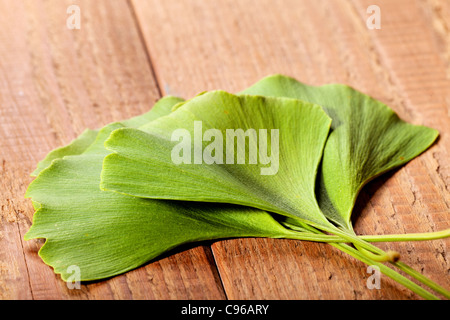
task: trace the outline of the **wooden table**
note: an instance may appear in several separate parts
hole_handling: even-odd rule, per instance
[[[30,200],[24,198],[24,192],[32,179],[29,175],[37,163],[52,149],[69,142],[86,128],[94,128],[147,111],[162,95],[170,94],[188,98],[204,90],[219,89],[237,93],[268,74],[281,73],[310,84],[346,83],[388,104],[405,120],[439,129],[440,140],[429,150],[402,168],[370,183],[361,193],[355,213],[355,227],[358,234],[381,234],[436,231],[449,228],[450,136],[450,2],[445,0],[376,0],[381,10],[381,29],[369,29],[367,8],[375,2],[371,0],[182,0],[100,0],[26,0],[20,1],[0,0],[0,298],[5,299],[420,299],[415,295],[382,275],[380,290],[367,288],[367,266],[325,244],[286,240],[256,239],[235,239],[194,246],[132,271],[105,281],[83,284],[80,290],[69,290],[66,285],[36,254],[43,241],[24,241],[23,236],[30,226],[33,212]],[[400,252],[404,261],[444,287],[450,288],[448,239],[424,242],[379,244],[384,249],[393,249]],[[74,4],[80,8],[80,29],[67,28],[68,7]]]

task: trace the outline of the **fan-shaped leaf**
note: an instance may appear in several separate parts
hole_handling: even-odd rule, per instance
[[[65,156],[72,155],[78,155],[82,153],[94,142],[97,135],[98,134],[98,130],[87,129],[69,144],[65,146],[52,150],[43,160],[39,162],[36,169],[32,172],[31,176],[36,176],[43,170],[49,166],[53,160],[61,158]]]
[[[122,128],[126,125],[139,125],[169,112],[171,107],[176,100],[162,99],[150,112],[139,118],[109,125],[100,130],[96,139],[82,154],[67,156],[53,161],[49,167],[42,171],[28,188],[27,195],[37,204],[32,226],[25,236],[26,240],[36,238],[45,238],[46,242],[39,252],[41,258],[66,280],[72,275],[71,266],[77,266],[80,271],[81,280],[91,280],[109,277],[137,267],[182,244],[197,241],[233,237],[285,237],[293,232],[284,228],[267,213],[259,210],[231,205],[217,205],[143,199],[123,195],[113,192],[100,191],[99,186],[103,157],[109,153],[103,146],[104,141],[114,129]]]
[[[339,84],[333,84],[316,87],[306,85],[286,76],[276,75],[263,79],[241,93],[246,94],[263,94],[269,96],[294,98],[318,104],[323,108],[332,119],[332,131],[326,144],[318,182],[318,200],[321,208],[328,218],[345,227],[351,229],[350,217],[359,192],[366,183],[387,171],[402,165],[409,161],[424,151],[434,142],[438,135],[437,131],[427,127],[409,124],[400,119],[391,109],[382,103],[348,86]]]
[[[330,119],[319,106],[292,99],[268,98],[257,96],[237,96],[221,91],[216,91],[203,94],[189,101],[168,116],[158,119],[141,130],[124,128],[114,131],[105,144],[108,149],[115,152],[104,159],[101,188],[144,198],[167,199],[229,203],[249,206],[297,218],[309,224],[330,225],[319,209],[315,198],[314,189],[317,169],[330,126]],[[242,140],[233,136],[239,129],[241,133]],[[174,151],[176,156],[183,153],[183,159],[174,159]],[[238,160],[240,151],[246,156]],[[178,149],[181,143],[184,150]]]

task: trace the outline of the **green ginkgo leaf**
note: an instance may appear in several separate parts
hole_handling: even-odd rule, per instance
[[[45,237],[46,241],[39,252],[40,257],[67,281],[73,273],[74,267],[78,268],[80,280],[89,280],[100,279],[116,275],[135,268],[184,243],[230,237],[295,237],[295,233],[283,227],[267,213],[259,210],[231,205],[218,205],[142,199],[100,190],[99,185],[103,159],[109,152],[104,147],[103,143],[112,131],[125,126],[138,126],[170,112],[171,105],[181,100],[172,98],[167,98],[159,101],[151,111],[143,116],[119,123],[111,124],[100,130],[94,142],[81,155],[71,155],[56,159],[45,169],[41,172],[28,188],[26,196],[31,197],[37,208],[32,226],[25,236],[26,240]]]
[[[114,131],[105,144],[108,149],[115,152],[105,157],[101,184],[102,188],[144,198],[155,198],[197,201],[224,202],[251,206],[286,216],[295,225],[301,224],[301,228],[296,228],[302,236],[318,232],[312,226],[340,237],[343,242],[351,242],[360,250],[351,254],[361,260],[373,264],[383,261],[390,261],[402,270],[447,297],[449,292],[427,279],[403,263],[397,263],[398,253],[386,252],[364,241],[353,233],[350,223],[346,223],[346,215],[333,208],[322,211],[315,202],[314,189],[317,166],[321,156],[315,147],[325,148],[321,139],[325,134],[328,119],[313,114],[317,112],[317,105],[311,105],[300,100],[280,99],[276,100],[260,96],[235,96],[222,92],[211,92],[179,104],[173,108],[173,113],[137,130],[123,129]],[[230,165],[214,163],[217,157],[215,141],[229,135],[208,134],[209,130],[224,132],[229,128],[242,130],[276,128],[281,131],[279,154],[280,171],[273,175],[261,175],[261,166],[250,162],[250,148],[244,147],[248,154],[243,163]],[[399,164],[390,158],[400,153],[399,161],[410,159],[427,148],[437,136],[435,131],[424,127],[412,126],[400,121],[394,113],[384,105],[386,119],[379,125],[385,130],[390,130],[389,124],[399,127],[387,136],[390,140],[385,141],[393,144],[387,155],[375,144],[366,156],[370,159],[379,153],[383,160],[378,162],[382,169],[374,174],[369,170],[361,180],[359,188],[352,189],[354,198],[365,182]],[[382,272],[424,297],[433,298],[427,292],[384,266]],[[377,134],[385,133],[364,125],[370,123],[371,113],[367,112],[355,112],[362,118],[358,122],[360,131],[371,130]],[[365,96],[351,106],[359,108],[361,103],[371,103],[375,101]],[[331,160],[338,161],[340,151],[332,148],[328,156]],[[175,140],[173,133],[180,129],[187,133],[188,139],[177,140],[183,135],[175,135]],[[409,141],[407,137],[414,139],[422,131],[426,137],[417,143]],[[359,145],[352,139],[349,148],[352,152]],[[334,126],[334,133],[345,127],[341,122]],[[194,159],[201,159],[201,152],[209,160],[203,163]],[[182,156],[175,158],[167,156],[175,151],[175,155],[182,151]],[[345,144],[345,140],[335,134],[333,139]],[[347,246],[339,244],[338,248],[349,253]],[[194,124],[199,121],[205,125],[199,130]],[[448,231],[439,232],[439,237],[448,237]],[[329,170],[324,170],[322,165],[321,175],[331,174]],[[342,229],[330,223],[327,218],[341,225]],[[367,139],[368,134],[351,129]],[[335,196],[339,191],[339,182],[332,186],[337,189]],[[219,148],[224,159],[228,153]],[[195,135],[205,138],[196,142]],[[324,108],[331,115],[333,108]],[[271,140],[263,151],[270,149]],[[347,201],[353,208],[353,198]],[[196,151],[196,144],[204,149]],[[363,162],[362,168],[371,162]],[[348,131],[343,137],[349,137]],[[347,159],[351,162],[358,159]]]
[[[293,217],[309,225],[332,226],[317,206],[314,190],[317,170],[328,134],[331,120],[319,106],[293,99],[269,98],[258,96],[238,96],[222,91],[214,91],[197,96],[169,115],[139,129],[124,128],[114,131],[104,145],[113,153],[104,159],[101,188],[143,198],[230,203],[248,206]]]
[[[43,170],[49,166],[53,160],[61,158],[65,156],[74,155],[78,155],[84,152],[95,140],[98,134],[98,130],[87,129],[69,144],[65,146],[52,150],[43,160],[38,163],[37,167],[31,174],[31,176],[36,176]]]
[[[172,97],[163,98],[146,114],[118,123],[111,124],[98,131],[87,131],[69,145],[51,152],[36,170],[37,177],[26,192],[37,210],[26,239],[45,238],[46,242],[39,252],[41,258],[67,281],[76,267],[82,280],[102,279],[133,269],[184,243],[233,237],[268,237],[330,242],[339,249],[366,263],[379,266],[382,272],[425,298],[437,298],[424,289],[383,265],[375,254],[384,255],[382,251],[347,232],[343,232],[330,223],[330,219],[345,226],[346,212],[333,202],[329,190],[337,186],[322,177],[328,172],[323,161],[318,188],[326,191],[319,192],[320,209],[314,192],[318,167],[324,150],[331,149],[324,156],[334,160],[339,154],[332,146],[346,140],[339,129],[347,124],[338,121],[340,112],[326,105],[325,110],[335,121],[330,139],[326,143],[331,120],[319,106],[295,99],[301,91],[293,79],[278,76],[265,79],[248,90],[250,92],[289,98],[234,95],[220,91],[205,93],[188,101]],[[395,265],[436,291],[448,297],[448,292],[405,265]],[[376,174],[369,170],[359,187],[375,176],[398,164],[383,162],[385,167]],[[400,160],[412,158],[422,144],[411,143]],[[276,213],[292,218],[296,230],[288,229],[278,222],[284,220]],[[423,240],[448,236],[448,232],[439,232],[431,236],[417,234],[414,239]],[[120,192],[102,191],[99,187],[101,173],[103,177],[102,187]],[[309,226],[314,226],[339,236],[326,235]],[[408,142],[401,131],[405,128],[398,126],[402,142]],[[341,242],[354,242],[358,251]],[[387,239],[368,236],[367,240],[378,241]],[[390,235],[394,241],[407,239],[400,236]],[[343,110],[344,120],[353,121]],[[363,118],[367,112],[356,112]],[[392,124],[399,125],[394,115]],[[377,150],[370,153],[371,157],[377,155]]]
[[[354,205],[361,188],[371,180],[388,171],[404,164],[420,154],[434,142],[438,135],[436,130],[426,127],[407,123],[402,120],[388,107],[382,103],[348,86],[339,84],[333,84],[316,87],[303,84],[294,79],[280,75],[275,75],[263,79],[241,93],[246,94],[263,94],[267,96],[295,98],[321,105],[326,112],[332,119],[332,130],[326,144],[318,180],[317,195],[320,206],[327,217],[345,228],[352,229],[351,222],[351,216]]]
[[[50,165],[52,161],[66,156],[82,154],[95,140],[97,138],[98,130],[85,129],[79,136],[67,145],[62,147],[57,148],[48,153],[46,157],[38,163],[37,167],[31,174],[31,176],[36,177],[39,173]],[[152,120],[169,113],[171,109],[185,100],[172,96],[166,96],[156,104],[152,111],[123,121],[121,123],[126,126],[135,127],[145,124]]]

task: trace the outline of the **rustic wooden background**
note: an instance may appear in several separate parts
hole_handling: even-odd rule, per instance
[[[219,89],[238,92],[265,76],[275,73],[287,74],[309,84],[346,83],[387,103],[405,120],[434,127],[442,133],[439,141],[431,149],[402,168],[373,182],[362,191],[356,210],[356,231],[361,234],[380,234],[435,231],[449,228],[450,180],[449,145],[450,83],[450,2],[446,0],[213,0],[99,0],[26,0],[20,1],[0,0],[0,299],[11,299],[420,299],[383,275],[380,290],[369,290],[366,286],[368,275],[365,265],[327,245],[289,240],[252,239],[226,240],[191,248],[106,281],[83,284],[80,290],[70,290],[36,254],[43,241],[24,241],[23,236],[30,226],[33,213],[31,202],[23,197],[35,165],[52,149],[69,142],[88,127],[93,129],[146,111],[163,95],[170,94],[188,98],[204,90]],[[379,246],[400,251],[404,261],[446,288],[450,289],[448,239],[418,243],[392,243]],[[376,3],[381,9],[381,30],[371,30],[366,27],[367,7]],[[68,5],[77,4],[81,10],[81,29],[69,30],[66,25]]]

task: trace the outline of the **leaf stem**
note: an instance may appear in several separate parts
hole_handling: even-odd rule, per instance
[[[439,298],[433,294],[429,292],[410,280],[400,274],[394,270],[379,262],[371,259],[357,250],[353,248],[346,244],[340,243],[329,243],[333,246],[348,254],[364,263],[368,265],[374,265],[378,267],[382,273],[394,280],[398,283],[404,286],[420,296],[426,299],[431,300],[439,300]]]
[[[362,248],[359,246],[359,243],[353,243],[359,250],[362,254],[368,256],[368,258],[376,261],[369,251],[378,254],[374,256],[377,256],[382,262],[385,255],[392,255],[392,259],[384,260],[390,262],[401,270],[408,274],[425,285],[448,298],[450,298],[450,292],[445,289],[426,277],[410,267],[404,263],[398,262],[399,256],[397,256],[395,252],[386,252],[370,243],[366,243],[368,244]]]
[[[448,229],[439,231],[423,233],[394,234],[382,235],[357,235],[357,237],[368,242],[396,242],[419,241],[426,241],[433,240],[442,239],[450,237],[450,229]],[[324,242],[346,242],[343,238],[333,235],[329,235],[321,234],[317,241]],[[306,233],[312,229],[305,230],[305,228],[289,223],[283,222],[283,226],[284,225],[293,230],[300,231]],[[314,241],[311,237],[308,240]],[[310,235],[314,234],[308,232]]]
[[[400,255],[398,252],[394,251],[389,251],[378,254],[374,254],[371,252],[355,244],[355,247],[362,253],[367,256],[371,259],[375,261],[382,262],[396,262],[400,259]]]
[[[430,295],[436,297],[419,286],[413,286],[408,282],[407,284],[403,278],[406,279],[397,272],[380,263],[388,261],[398,268],[430,288],[441,294],[447,298],[450,298],[450,292],[402,262],[398,262],[399,256],[398,252],[390,251],[386,252],[361,238],[356,235],[353,230],[348,230],[346,231],[337,229],[335,230],[326,230],[328,227],[323,227],[324,230],[319,230],[315,229],[316,236],[322,236],[316,239],[325,239],[325,237],[333,237],[332,241],[326,241],[332,245],[339,248],[348,253],[350,247],[353,254],[357,254],[353,251],[358,251],[359,260],[363,262],[368,261],[375,262],[382,272],[395,280],[409,288],[416,293],[424,297]],[[357,250],[346,245],[343,248],[344,243],[334,242],[336,236],[323,234],[323,231],[326,231],[337,234],[337,238],[344,239],[345,242],[351,242]],[[448,237],[449,233],[447,229],[433,234],[434,239],[441,237]],[[422,234],[413,238],[416,239],[425,240],[426,236]],[[393,237],[393,239],[403,239],[397,241],[404,241],[406,237]],[[322,226],[314,226],[318,228]],[[420,291],[417,287],[422,289]],[[353,234],[347,233],[352,232]]]
[[[418,241],[433,240],[446,238],[450,237],[450,228],[445,230],[425,233],[414,233],[402,234],[380,235],[367,235],[359,236],[360,238],[369,242],[388,242],[411,241]]]
[[[397,263],[393,263],[393,265],[416,279],[429,287],[435,291],[441,294],[448,299],[450,299],[450,292],[441,286],[435,283],[409,266],[402,262],[395,262]]]

